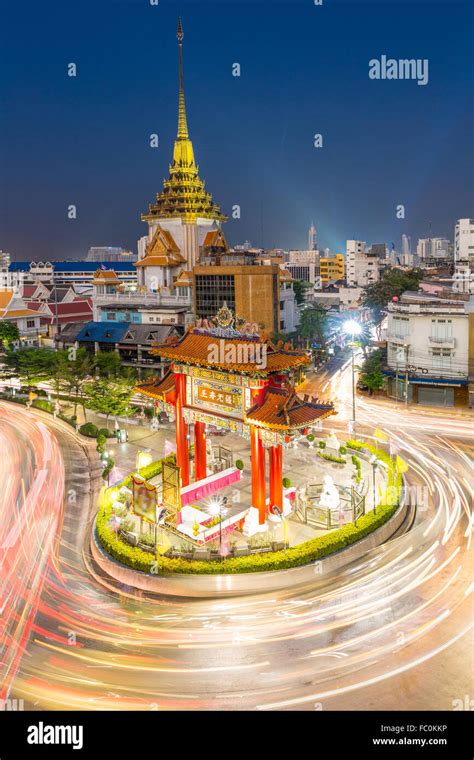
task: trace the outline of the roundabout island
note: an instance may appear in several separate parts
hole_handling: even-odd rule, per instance
[[[328,567],[343,564],[346,550],[360,543],[360,553],[386,540],[402,524],[405,514],[402,496],[404,462],[385,451],[382,439],[371,442],[322,433],[322,421],[336,413],[333,405],[305,395],[302,399],[296,390],[309,359],[306,353],[281,343],[275,344],[252,323],[234,327],[234,317],[225,304],[213,321],[199,321],[181,339],[152,350],[171,364],[163,378],[138,386],[137,391],[152,399],[157,411],[166,413],[176,426],[176,452],[152,462],[101,492],[91,547],[94,558],[105,573],[139,588],[163,591],[163,583],[156,583],[157,577],[256,573],[273,573],[325,561]],[[214,445],[206,434],[209,428],[225,433],[225,445]]]

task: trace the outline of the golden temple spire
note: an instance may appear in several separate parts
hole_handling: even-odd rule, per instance
[[[192,142],[189,136],[186,112],[184,92],[183,63],[183,41],[184,35],[181,20],[179,17],[176,37],[179,48],[179,86],[178,131],[174,144],[173,159],[169,169],[169,178],[165,180],[163,190],[157,194],[155,203],[150,204],[148,212],[142,215],[143,221],[150,221],[156,219],[180,218],[187,222],[194,222],[199,218],[211,219],[218,221],[226,221],[227,217],[221,212],[219,206],[212,201],[212,196],[205,188],[205,184],[199,176],[194,154]]]
[[[178,139],[189,139],[185,104],[184,89],[183,66],[183,41],[184,35],[182,26],[181,17],[179,17],[178,20],[177,37],[179,49],[179,100],[178,123]]]

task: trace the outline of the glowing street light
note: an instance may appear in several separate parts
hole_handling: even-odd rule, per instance
[[[356,421],[355,382],[355,365],[354,346],[355,336],[360,335],[362,328],[360,324],[354,320],[348,320],[343,325],[343,329],[346,334],[351,336],[351,348],[352,370],[352,419],[354,435],[356,437],[355,425]]]
[[[220,519],[219,524],[219,554],[221,554],[222,546],[222,517],[224,513],[225,515],[228,509],[224,509],[224,503],[228,503],[226,497],[224,497],[224,500],[220,498],[211,498],[210,503],[209,501],[208,511],[211,516],[219,516]]]

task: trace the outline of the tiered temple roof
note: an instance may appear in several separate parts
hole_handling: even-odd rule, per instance
[[[268,375],[302,367],[309,364],[309,357],[304,353],[299,351],[277,348],[270,343],[264,343],[259,336],[235,333],[235,337],[229,337],[229,332],[216,330],[212,331],[191,328],[185,335],[181,341],[174,346],[161,346],[151,350],[152,354],[171,361],[179,362],[195,366],[219,368],[229,372],[238,372],[252,374]],[[258,357],[263,357],[264,347],[266,352],[265,362],[258,362]],[[219,354],[217,358],[212,358],[215,353]],[[235,361],[227,359],[235,356]]]
[[[220,207],[212,201],[212,195],[205,190],[205,183],[199,176],[199,169],[195,162],[194,153],[188,130],[184,94],[182,49],[183,35],[181,20],[179,20],[177,35],[179,50],[180,78],[178,124],[177,138],[174,146],[173,161],[169,168],[169,178],[164,181],[164,188],[156,197],[156,203],[150,204],[148,212],[142,215],[142,220],[147,221],[155,219],[167,219],[177,217],[185,221],[194,222],[198,217],[220,221],[224,221],[228,218],[220,211]]]
[[[246,413],[245,420],[250,423],[259,427],[277,430],[294,430],[307,427],[335,413],[333,404],[322,404],[314,402],[308,402],[298,397],[294,389],[284,387],[280,389],[269,389],[261,405],[255,405]]]

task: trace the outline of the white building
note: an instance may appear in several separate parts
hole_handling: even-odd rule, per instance
[[[443,298],[427,293],[405,292],[397,303],[389,303],[387,326],[387,370],[389,395],[400,400],[405,400],[405,382],[408,377],[408,400],[415,403],[450,406],[468,405],[469,369],[468,365],[469,347],[469,301],[456,298]]]
[[[311,283],[314,290],[321,290],[320,265],[320,254],[318,250],[290,250],[288,254],[288,260],[286,264],[286,269],[291,273],[292,279]],[[311,293],[307,293],[308,301],[311,297]]]
[[[402,255],[406,256],[411,254],[411,239],[408,235],[404,234],[402,234]]]
[[[474,259],[474,219],[463,218],[465,219],[460,219],[456,222],[454,236],[454,255],[455,263],[462,262],[472,262]]]
[[[364,287],[379,280],[381,260],[377,254],[370,253],[366,251],[366,242],[355,240],[347,240],[346,245],[346,282],[349,287],[357,286]]]
[[[440,259],[446,259],[450,257],[451,253],[451,244],[448,239],[441,237],[435,237],[433,238],[419,239],[417,245],[417,255],[421,263]]]

